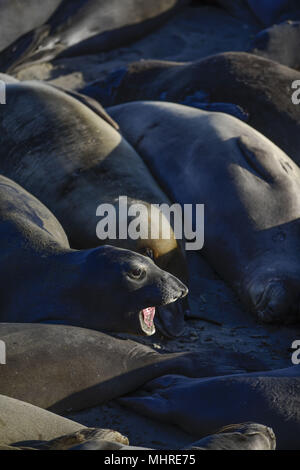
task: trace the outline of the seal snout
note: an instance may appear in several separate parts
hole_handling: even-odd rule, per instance
[[[300,315],[300,279],[298,282],[287,279],[287,280],[274,279],[269,281],[265,287],[260,289],[252,289],[251,296],[253,300],[255,310],[259,318],[266,323],[279,323],[290,324],[299,321]]]

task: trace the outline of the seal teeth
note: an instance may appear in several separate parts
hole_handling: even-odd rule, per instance
[[[155,307],[148,307],[150,308],[143,309],[142,312],[144,317],[144,321],[147,327],[151,328],[152,327],[155,314]]]

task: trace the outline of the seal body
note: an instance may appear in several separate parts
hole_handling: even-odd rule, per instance
[[[20,184],[46,204],[62,224],[68,236],[72,248],[91,248],[107,243],[144,254],[150,254],[159,267],[186,282],[187,272],[183,249],[175,237],[169,222],[164,217],[155,228],[151,216],[151,204],[170,204],[169,200],[151,175],[141,158],[116,130],[82,103],[61,91],[47,85],[33,82],[6,86],[7,104],[0,108],[0,124],[2,139],[0,171]],[[148,208],[141,223],[148,227],[147,233],[133,240],[129,236],[119,237],[118,216],[115,239],[99,240],[96,230],[99,219],[96,212],[100,205],[109,204],[115,208],[119,216],[119,196],[126,196],[128,203],[127,212],[132,205],[141,204]],[[160,317],[165,329],[173,334],[178,334],[182,331],[184,305],[179,304],[165,311],[160,310]],[[169,238],[163,235],[163,225],[169,229]],[[151,236],[152,228],[159,234],[156,238]],[[133,217],[128,217],[128,225]]]
[[[7,178],[0,176],[0,221],[1,257],[0,278],[2,283],[3,293],[1,298],[2,306],[0,318],[1,322],[47,322],[71,324],[98,329],[145,334],[154,334],[154,321],[155,307],[175,301],[176,296],[180,297],[187,294],[187,288],[176,278],[161,270],[148,258],[132,252],[107,246],[90,250],[78,251],[70,249],[67,238],[61,226],[50,211],[20,186]]]
[[[246,53],[232,52],[212,56],[197,62],[187,64],[162,61],[143,61],[129,65],[127,69],[119,72],[119,80],[113,79],[111,88],[108,88],[109,78],[107,83],[97,83],[83,91],[101,99],[105,107],[130,101],[147,100],[160,100],[186,104],[197,107],[203,93],[206,101],[213,103],[230,103],[240,106],[248,116],[248,124],[256,129],[276,144],[300,165],[299,149],[300,145],[300,106],[294,104],[292,97],[296,90],[291,87],[294,82],[300,80],[300,73],[273,61]]]
[[[228,115],[217,113],[210,113],[175,104],[154,102],[138,102],[111,108],[107,110],[119,124],[123,133],[143,158],[173,201],[183,204],[205,204],[205,242],[202,253],[221,277],[232,285],[246,305],[262,320],[268,322],[287,322],[299,320],[299,290],[300,276],[298,255],[299,249],[299,225],[300,205],[299,168],[287,155],[266,138],[244,123]]]
[[[12,70],[29,63],[50,60],[58,56],[75,56],[102,52],[123,46],[127,43],[143,36],[162,23],[179,8],[188,4],[190,0],[161,0],[157,2],[149,2],[145,0],[100,0],[57,0],[56,2],[52,1],[45,12],[38,2],[34,2],[36,12],[43,10],[42,14],[38,13],[35,21],[25,22],[26,27],[22,26],[20,32],[28,33],[20,37],[20,33],[17,34],[17,21],[13,24],[14,28],[7,43],[11,43],[14,35],[20,38],[1,53],[0,61],[2,70]],[[13,14],[16,2],[12,3],[9,14]],[[49,17],[50,10],[54,13]],[[54,6],[58,7],[53,11]],[[28,28],[31,23],[32,28]],[[5,7],[9,9],[9,5]]]
[[[7,356],[6,365],[1,366],[1,374],[0,393],[58,413],[80,410],[99,405],[134,391],[148,381],[166,374],[182,373],[187,376],[202,377],[239,372],[247,370],[248,358],[240,354],[213,351],[206,347],[199,353],[160,354],[155,350],[131,340],[119,339],[104,333],[83,328],[60,325],[0,323],[0,339],[5,342]]]
[[[300,426],[299,398],[300,376],[300,369],[298,365],[287,369],[266,372],[205,379],[190,379],[180,376],[168,376],[153,381],[145,386],[144,393],[140,391],[138,396],[120,399],[121,403],[130,407],[146,416],[177,425],[191,434],[201,436],[212,433],[216,429],[226,425],[229,417],[231,422],[239,423],[252,421],[271,426],[276,436],[278,450],[296,450],[300,448],[298,437]]]
[[[300,60],[298,56],[298,53],[300,45],[300,21],[287,21],[285,22],[271,27],[259,33],[254,40],[251,49],[251,53],[258,55],[277,62],[283,65],[299,70],[300,68]]]

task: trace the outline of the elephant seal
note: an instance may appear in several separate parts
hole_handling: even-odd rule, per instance
[[[138,412],[155,419],[176,425],[193,435],[201,437],[214,432],[214,430],[226,425],[226,422],[241,422],[252,421],[270,426],[275,432],[278,450],[299,450],[300,446],[298,437],[300,428],[300,405],[299,401],[300,383],[300,367],[296,366],[287,369],[258,373],[203,379],[191,379],[180,376],[166,376],[155,380],[145,386],[145,392],[139,391],[137,396],[123,398],[119,400],[123,405],[132,407]]]
[[[181,450],[197,451],[214,450],[276,450],[276,438],[272,430],[268,427],[253,423],[249,423],[244,425],[230,425],[220,431],[216,434],[206,437],[186,448]],[[71,447],[70,450],[152,450],[154,449],[128,446],[118,442],[106,442],[102,440],[92,438],[81,444]],[[53,444],[50,442],[50,446]]]
[[[132,64],[109,77],[106,82],[97,82],[80,91],[92,96],[96,99],[100,99],[105,107],[132,101],[147,100],[158,100],[175,102],[197,107],[204,93],[206,101],[226,103],[232,103],[241,107],[248,116],[248,124],[266,136],[290,156],[300,166],[300,106],[293,103],[292,97],[295,92],[291,85],[300,78],[299,72],[264,58],[245,53],[230,52],[215,55],[194,63],[178,63],[162,61],[143,61]]]
[[[0,43],[0,51],[2,51],[14,42],[20,37],[26,33],[42,25],[46,22],[62,2],[62,0],[48,0],[41,5],[41,2],[37,0],[13,0],[1,0],[0,7],[0,28],[1,32]]]
[[[299,70],[300,68],[300,60],[298,56],[298,53],[300,45],[300,22],[287,21],[285,22],[271,27],[259,33],[254,40],[250,52],[256,55],[258,55],[277,62],[283,65]]]
[[[155,307],[171,302],[187,294],[187,288],[175,277],[161,270],[147,257],[129,251],[108,246],[83,251],[71,250],[66,236],[62,228],[51,212],[35,198],[16,183],[0,175],[0,231],[1,249],[0,276],[2,288],[0,322],[48,322],[61,323],[97,329],[150,335],[155,332],[154,321]]]
[[[115,431],[103,429],[89,428],[24,402],[0,395],[0,450],[107,450],[152,450],[144,448],[130,446],[126,437]],[[208,436],[190,447],[194,450],[230,450],[234,449],[245,450],[274,450],[275,438],[271,430],[264,426],[253,424],[244,426],[228,426],[228,429],[221,430],[218,435]]]
[[[269,140],[246,124],[226,114],[206,112],[173,103],[149,102],[135,102],[107,109],[113,118],[119,123],[122,133],[140,154],[171,199],[181,204],[205,204],[205,242],[202,253],[218,274],[232,286],[246,306],[262,321],[287,323],[299,321],[299,305],[300,268],[297,254],[300,248],[299,230],[300,226],[300,169],[294,162]]]
[[[209,2],[217,4],[221,6],[234,16],[246,22],[257,22],[258,25],[270,26],[278,22],[297,17],[300,15],[300,8],[297,0],[208,0]]]
[[[30,63],[51,60],[58,56],[62,57],[77,56],[102,52],[122,46],[145,35],[160,25],[180,8],[188,4],[190,0],[161,0],[157,2],[150,2],[146,0],[93,0],[62,0],[53,14],[43,25],[32,30],[18,39],[3,51],[0,57],[0,70],[5,71],[15,71],[19,68]],[[40,2],[35,9],[42,9]]]
[[[93,439],[99,441],[108,441],[126,445],[128,444],[128,439],[117,432],[110,430],[88,428],[80,424],[19,400],[0,395],[0,450],[25,450],[29,448],[39,450],[66,450],[77,445],[81,445],[86,441]]]
[[[150,380],[166,374],[182,374],[192,377],[201,377],[230,374],[259,370],[262,366],[245,355],[232,352],[216,351],[206,345],[196,353],[161,354],[149,347],[128,339],[124,340],[100,332],[82,328],[59,325],[31,324],[0,324],[0,339],[6,343],[6,364],[1,366],[0,394],[15,398],[58,413],[63,413],[85,409],[102,404],[134,391]]]
[[[166,218],[152,218],[152,205],[164,203],[170,205],[170,201],[160,188],[140,157],[115,129],[76,99],[46,84],[33,82],[10,85],[6,87],[6,105],[0,108],[0,128],[2,143],[0,154],[0,172],[15,181],[35,196],[50,209],[64,227],[72,248],[82,249],[93,248],[105,243],[149,255],[161,269],[171,273],[183,282],[187,284],[187,270],[184,252],[180,242],[176,240],[171,226]],[[129,237],[121,237],[118,222],[120,218],[119,203],[119,196],[127,196],[126,212],[138,203],[146,207],[141,224],[147,231],[146,235],[142,234],[134,240]],[[183,327],[185,303],[180,301],[172,306],[159,309],[160,328],[166,335],[175,336],[181,334]],[[99,240],[96,229],[100,220],[97,215],[98,207],[104,204],[110,204],[118,215],[115,239]],[[169,237],[164,238],[164,227],[170,232]],[[152,237],[152,230],[158,233],[158,237]],[[134,217],[128,217],[128,226]]]

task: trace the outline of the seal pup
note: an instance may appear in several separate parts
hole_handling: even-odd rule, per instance
[[[232,286],[243,302],[261,321],[271,323],[287,323],[299,321],[300,287],[299,249],[300,207],[300,169],[286,154],[265,137],[246,124],[226,114],[207,112],[177,104],[157,102],[135,102],[107,109],[113,118],[117,121],[123,134],[139,153],[171,199],[181,204],[205,204],[205,243],[201,253],[220,276]]]
[[[141,253],[151,257],[159,267],[187,283],[187,269],[184,251],[180,242],[176,240],[170,222],[164,217],[152,218],[152,205],[166,203],[169,207],[170,201],[158,185],[140,157],[116,130],[82,103],[61,91],[43,83],[31,82],[6,86],[7,105],[0,107],[0,129],[2,146],[0,152],[0,172],[18,183],[36,197],[50,209],[62,225],[68,236],[72,248],[81,249],[90,249],[106,243]],[[126,213],[134,205],[141,204],[148,210],[143,213],[141,224],[145,228],[146,234],[134,239],[119,236],[119,196],[126,196],[128,207],[124,207]],[[187,307],[182,301],[175,305],[159,309],[160,328],[166,334],[173,336],[180,335],[184,325],[184,312]],[[99,219],[97,215],[98,207],[105,204],[115,208],[117,214],[115,239],[100,240],[96,231]],[[126,225],[126,229],[134,217],[129,216]],[[152,237],[153,230],[159,235]],[[170,233],[165,239],[164,233]]]
[[[144,387],[144,392],[140,391],[133,397],[126,397],[119,400],[123,405],[129,406],[139,413],[161,421],[176,425],[195,436],[201,437],[210,434],[230,421],[236,423],[249,421],[262,423],[272,428],[276,436],[278,450],[299,450],[300,408],[299,398],[300,394],[300,367],[296,366],[285,369],[273,371],[232,376],[203,379],[193,379],[177,376],[166,376],[153,381]]]
[[[63,413],[85,409],[105,403],[136,390],[148,381],[166,374],[182,374],[192,377],[203,377],[238,373],[256,370],[260,370],[263,365],[245,355],[228,351],[215,351],[214,347],[206,346],[194,353],[161,354],[149,347],[127,339],[120,339],[104,333],[87,329],[62,325],[0,323],[0,339],[6,343],[6,364],[1,366],[0,394],[15,398],[58,413]]]
[[[198,107],[204,93],[205,100],[214,103],[228,103],[238,105],[248,116],[248,124],[266,136],[283,150],[300,166],[300,106],[293,103],[293,94],[297,93],[296,97],[298,102],[299,92],[291,87],[294,82],[300,80],[300,73],[273,61],[247,53],[231,52],[215,55],[193,63],[178,63],[163,61],[143,61],[131,64],[108,78],[106,82],[97,82],[81,90],[82,93],[90,95],[96,99],[100,99],[105,107],[132,101],[147,100],[159,100],[185,104]]]
[[[57,57],[67,57],[104,52],[127,44],[145,35],[160,25],[179,9],[188,4],[190,0],[161,0],[157,2],[150,2],[146,0],[92,0],[63,0],[58,2],[58,7],[50,18],[41,26],[30,31],[18,39],[3,51],[0,56],[0,70],[5,71],[14,71],[31,63],[49,61]],[[39,2],[36,6],[36,10],[43,9]]]
[[[0,176],[0,229],[1,251],[0,276],[2,288],[0,322],[48,322],[61,323],[97,329],[150,335],[155,332],[154,321],[155,307],[171,302],[187,294],[187,288],[176,278],[157,267],[151,259],[133,252],[108,246],[80,251],[70,249],[66,235],[61,226],[50,211],[34,197],[17,184],[7,178]]]

